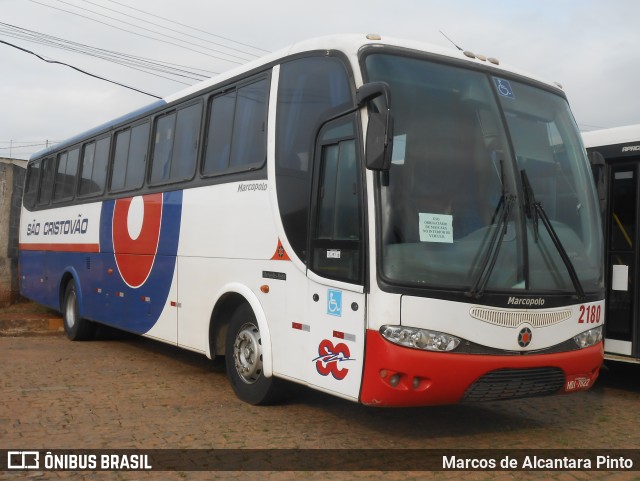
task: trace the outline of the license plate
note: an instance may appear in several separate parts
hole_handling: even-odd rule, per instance
[[[587,390],[591,385],[591,378],[583,375],[568,376],[565,386],[565,391],[570,392],[583,390]]]

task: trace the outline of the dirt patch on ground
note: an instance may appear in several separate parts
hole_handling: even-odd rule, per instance
[[[51,309],[22,298],[19,302],[0,308],[0,337],[8,337],[53,333],[61,333],[63,330],[63,324],[61,314]]]

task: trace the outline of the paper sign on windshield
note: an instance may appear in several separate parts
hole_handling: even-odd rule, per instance
[[[453,243],[453,231],[452,222],[453,216],[444,214],[419,213],[419,226],[420,242],[427,242]]]

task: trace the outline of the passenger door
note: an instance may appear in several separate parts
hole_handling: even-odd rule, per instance
[[[610,354],[636,357],[640,355],[637,340],[639,335],[637,326],[638,308],[636,303],[638,286],[636,282],[638,248],[637,243],[638,193],[637,164],[626,164],[614,165],[611,170],[609,190],[610,194],[610,207],[608,223],[607,264],[609,266],[606,304],[607,308],[605,330],[605,351]]]
[[[365,274],[364,203],[360,148],[357,141],[357,118],[355,113],[327,123],[320,131],[315,150],[309,240],[309,262],[307,271],[310,333],[313,351],[310,355],[309,364],[310,372],[308,378],[311,385],[354,399],[358,398],[363,366],[366,309],[364,282]]]

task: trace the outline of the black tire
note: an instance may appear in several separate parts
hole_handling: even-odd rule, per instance
[[[271,404],[279,399],[278,380],[272,377],[265,377],[263,370],[261,336],[255,316],[249,305],[244,304],[237,308],[231,318],[226,341],[226,369],[229,380],[238,398],[252,405],[260,405]]]
[[[79,313],[77,295],[75,284],[72,280],[66,286],[62,310],[65,334],[71,341],[81,341],[93,339],[95,332],[95,325],[93,322],[80,318]]]

